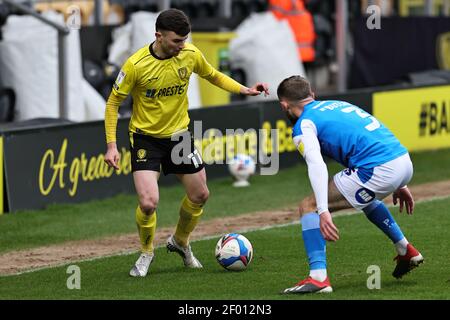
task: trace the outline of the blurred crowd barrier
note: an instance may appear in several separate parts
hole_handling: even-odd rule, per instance
[[[59,118],[58,47],[58,36],[56,30],[31,16],[10,15],[2,29],[3,39],[0,43],[0,78],[3,86],[15,90],[14,121],[20,121],[38,118]],[[68,114],[68,119],[72,121],[86,121],[102,119],[104,115],[105,101],[100,95],[83,77],[79,30],[71,30],[69,35],[65,37],[67,48],[64,61],[66,65],[68,84],[67,92]],[[64,19],[62,15],[51,11],[43,13],[46,17],[60,24],[64,24]]]

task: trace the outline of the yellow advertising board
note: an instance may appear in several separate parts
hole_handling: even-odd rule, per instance
[[[211,65],[223,73],[230,75],[231,70],[229,70],[229,44],[230,40],[237,36],[232,32],[192,32],[192,38],[193,44],[197,46],[202,52]],[[209,106],[225,105],[230,103],[230,93],[218,87],[212,85],[206,80],[199,77],[198,79],[199,83],[202,105],[206,107]]]
[[[374,93],[373,98],[373,115],[388,127],[392,131],[405,147],[412,151],[437,149],[450,147],[450,85],[440,86]]]

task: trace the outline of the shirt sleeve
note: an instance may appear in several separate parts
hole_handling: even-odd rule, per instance
[[[300,153],[304,158],[308,167],[308,176],[315,196],[317,207],[317,213],[320,214],[328,210],[328,170],[320,151],[320,144],[317,137],[317,130],[313,122],[305,119],[301,121],[300,128],[301,128],[293,138],[295,144]]]
[[[122,96],[117,96],[111,93],[107,101],[105,111],[105,119],[104,126],[105,124],[106,142],[108,143],[116,141],[116,136],[118,117],[118,111],[121,103],[125,98]]]
[[[136,79],[136,72],[134,64],[128,59],[122,67],[113,85],[112,93],[116,96],[120,96],[124,97],[128,96],[134,87]]]
[[[207,61],[202,52],[198,51],[195,51],[195,63],[193,71],[203,78],[210,76],[214,71],[215,70],[208,61]]]

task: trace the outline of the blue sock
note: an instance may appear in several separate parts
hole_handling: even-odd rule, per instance
[[[387,235],[391,239],[394,244],[405,238],[400,228],[397,224],[395,220],[388,209],[384,204],[384,203],[378,200],[376,200],[365,208],[363,210],[369,220],[373,223]]]
[[[302,228],[302,234],[306,252],[307,253],[310,269],[311,270],[326,269],[326,244],[325,240],[320,231],[320,218],[317,213],[311,212],[313,213],[308,213],[302,216],[301,220]]]

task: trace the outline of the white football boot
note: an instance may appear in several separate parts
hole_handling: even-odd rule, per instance
[[[150,253],[141,253],[140,257],[138,259],[133,267],[130,271],[130,276],[135,277],[145,277],[147,274],[149,267],[152,262],[154,257],[154,253],[148,254]]]
[[[184,265],[189,268],[203,268],[202,264],[199,261],[193,254],[193,253],[189,244],[188,247],[183,247],[176,242],[173,235],[172,235],[168,238],[167,243],[167,250],[170,252],[175,252],[177,253],[182,257]]]

